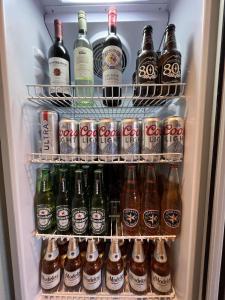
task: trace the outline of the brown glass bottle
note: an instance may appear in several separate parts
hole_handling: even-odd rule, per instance
[[[154,254],[151,265],[151,283],[152,289],[155,293],[162,294],[166,294],[170,293],[172,288],[171,279],[170,268],[169,261],[168,261],[165,247],[164,240],[157,240],[156,248],[155,249]]]
[[[164,42],[163,49],[160,59],[160,79],[162,84],[180,83],[181,81],[181,54],[177,49],[175,33],[175,25],[173,24],[169,24],[166,29]],[[168,86],[163,88],[163,96],[179,95],[180,91],[179,87],[173,86]]]
[[[145,85],[151,84],[155,84],[157,76],[156,72],[157,66],[157,56],[154,50],[154,48],[152,36],[152,30],[153,32],[152,26],[148,25],[144,27],[143,34],[143,38],[141,50],[138,60],[139,62],[137,74],[137,83],[139,84],[143,84],[143,87],[137,88],[137,93],[138,93],[140,93],[141,97],[150,97],[154,95],[155,93],[155,87],[153,86],[146,87]],[[147,100],[142,98],[142,99],[138,100],[138,106],[145,106],[150,104],[151,100]],[[139,89],[142,90],[139,92]]]
[[[67,290],[70,291],[75,291],[79,290],[80,285],[81,281],[81,277],[82,271],[81,272],[82,264],[79,249],[79,247],[77,243],[75,238],[70,238],[69,244],[68,247],[67,256],[65,261],[64,270],[64,284]]]
[[[144,251],[143,247],[142,242],[141,240],[135,240],[132,255],[132,259],[131,259],[129,271],[128,276],[129,281],[130,289],[133,293],[140,295],[146,293],[148,288],[148,276],[147,265],[145,259]]]
[[[88,244],[86,256],[86,260],[83,269],[83,286],[87,293],[94,293],[99,292],[101,288],[102,278],[102,272],[101,270],[102,266],[101,261],[99,257],[98,251],[94,240],[88,240]]]
[[[175,164],[170,166],[168,181],[164,188],[164,190],[161,203],[161,233],[167,235],[177,235],[180,233],[181,227],[182,203],[181,198],[179,179],[178,174],[178,168]]]
[[[60,281],[60,275],[59,256],[59,252],[55,239],[49,239],[47,249],[44,257],[42,261],[41,274],[41,287],[44,293],[45,292],[55,292],[58,288]]]
[[[123,209],[122,224],[123,222],[123,234],[126,235],[137,235],[139,234],[140,210],[140,195],[137,183],[136,172],[136,167],[133,165],[129,165],[128,167],[126,186],[124,194],[123,193],[124,199],[123,198],[122,201],[124,206]]]
[[[69,241],[67,241],[67,238],[61,239],[60,237],[58,240],[57,238],[57,243],[59,251],[59,264],[61,269],[63,270],[64,266],[64,264],[67,254],[68,247]]]
[[[144,189],[142,197],[141,223],[141,228],[143,236],[144,235],[156,235],[159,233],[160,213],[160,201],[157,188],[157,184],[156,180],[155,169],[154,165],[148,165],[147,168],[146,179],[144,185]]]
[[[109,252],[109,255],[106,264],[106,286],[108,290],[112,293],[118,293],[122,292],[124,284],[124,266],[123,261],[121,256],[121,252],[119,247],[118,240],[112,240]]]

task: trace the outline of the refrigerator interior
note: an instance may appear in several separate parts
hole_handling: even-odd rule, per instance
[[[107,34],[107,15],[105,11],[110,5],[106,4],[90,5],[66,4],[66,1],[54,0],[40,1],[30,0],[12,1],[2,1],[2,22],[4,26],[1,28],[3,39],[1,58],[5,62],[2,66],[2,71],[4,75],[3,83],[5,88],[3,108],[6,116],[6,127],[5,138],[8,148],[5,152],[4,172],[6,181],[11,183],[11,191],[6,191],[7,205],[10,227],[10,237],[12,245],[13,268],[17,299],[35,299],[40,291],[39,284],[39,266],[41,241],[31,236],[34,226],[33,199],[35,187],[35,170],[36,166],[29,163],[28,154],[35,151],[38,146],[38,109],[28,104],[26,84],[44,83],[48,81],[48,75],[47,52],[52,43],[49,33],[53,36],[53,21],[56,16],[64,22],[64,42],[72,57],[73,43],[77,33],[77,18],[75,14],[79,9],[84,9],[88,15],[88,36],[92,42],[100,40]],[[156,110],[163,116],[173,113],[178,113],[186,116],[185,150],[182,181],[182,198],[183,204],[182,233],[173,246],[174,255],[173,266],[175,276],[174,281],[177,298],[182,300],[197,299],[201,269],[201,247],[197,244],[198,231],[203,237],[204,201],[206,186],[208,151],[203,149],[203,143],[209,143],[209,137],[204,140],[203,132],[204,126],[210,126],[211,107],[210,92],[206,93],[208,60],[210,53],[208,49],[210,30],[210,22],[206,22],[209,12],[211,1],[177,0],[165,0],[157,4],[152,1],[135,1],[126,4],[114,3],[118,10],[118,33],[121,37],[127,57],[127,67],[124,73],[124,83],[131,83],[132,74],[135,68],[136,54],[141,42],[143,25],[149,24],[153,25],[154,42],[156,50],[159,45],[168,20],[176,25],[176,33],[178,48],[182,54],[182,68],[183,82],[188,83],[185,91],[186,103],[182,100],[168,106],[167,112]],[[95,83],[101,84],[101,80],[95,76]],[[70,72],[73,74],[73,64]],[[209,90],[212,83],[208,83]]]

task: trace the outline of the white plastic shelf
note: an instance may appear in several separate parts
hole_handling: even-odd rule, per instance
[[[59,163],[68,164],[113,164],[126,164],[133,163],[137,164],[150,163],[163,163],[161,164],[170,163],[182,163],[183,153],[168,153],[146,154],[129,154],[107,155],[84,155],[76,154],[78,155],[70,154],[56,154],[34,153],[29,154],[29,160],[33,163],[40,163],[61,164]],[[165,155],[166,157],[170,156],[170,159],[164,159]]]

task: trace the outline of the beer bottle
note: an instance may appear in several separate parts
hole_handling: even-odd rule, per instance
[[[165,294],[170,293],[172,288],[171,279],[170,268],[169,263],[167,257],[164,241],[165,240],[157,240],[156,248],[155,249],[154,254],[151,265],[151,280],[152,290],[157,293],[160,294]]]
[[[162,53],[160,59],[160,73],[161,83],[163,84],[180,83],[181,81],[181,54],[177,49],[175,33],[175,25],[173,24],[169,24],[166,29],[164,43]],[[180,90],[179,87],[173,86],[163,87],[163,95],[168,96],[175,95],[179,95]]]
[[[70,238],[69,244],[68,247],[67,256],[65,261],[64,270],[64,284],[67,290],[69,291],[78,290],[80,286],[81,280],[81,270],[82,264],[79,249],[79,247],[75,238]]]
[[[41,265],[41,287],[44,293],[45,292],[55,292],[57,289],[59,285],[60,281],[60,277],[59,256],[59,252],[55,239],[49,239],[48,242],[47,249]]]
[[[162,234],[169,235],[177,235],[180,233],[181,225],[181,219],[182,205],[181,198],[179,181],[178,172],[178,168],[176,165],[172,165],[171,164],[169,173],[168,182],[165,186],[162,198],[161,205],[161,230]]]
[[[106,204],[103,185],[103,175],[102,170],[98,169],[94,171],[94,192],[92,196],[91,203],[91,207],[90,216],[91,222],[90,227],[92,236],[93,235],[104,235],[106,232]]]
[[[66,177],[66,171],[62,169],[60,169],[59,174],[59,183],[58,194],[56,200],[56,216],[57,232],[60,234],[68,234],[70,231],[71,220],[70,222],[71,214],[70,210],[69,199],[67,190]]]
[[[150,97],[154,95],[155,91],[154,85],[153,87],[147,87],[144,85],[153,84],[154,84],[156,80],[157,74],[156,75],[157,61],[157,56],[154,50],[152,35],[152,30],[153,32],[152,26],[148,25],[144,27],[143,33],[143,37],[141,51],[138,58],[139,62],[137,76],[137,83],[139,84],[143,84],[144,86],[140,88],[141,90],[140,96],[145,97]],[[149,100],[140,99],[139,101],[139,105],[137,106],[144,106],[150,104]]]
[[[83,286],[86,291],[90,293],[95,293],[99,291],[100,291],[102,279],[101,267],[102,267],[101,261],[99,257],[98,251],[94,240],[88,240],[88,244],[86,256],[86,260],[84,264],[83,271]]]
[[[39,233],[51,233],[53,229],[55,226],[55,199],[52,190],[52,185],[50,181],[49,169],[43,169],[41,173],[41,177],[40,192],[35,195],[35,203],[36,227]]]
[[[128,276],[130,288],[133,293],[138,294],[143,294],[147,292],[148,285],[147,282],[147,265],[146,265],[144,252],[142,242],[141,240],[135,240],[133,248],[132,257],[130,264],[130,266]]]
[[[72,229],[74,234],[77,235],[86,235],[88,230],[88,204],[86,199],[85,198],[84,190],[83,171],[79,169],[75,171],[75,191],[74,196],[72,200]]]
[[[113,293],[117,293],[122,292],[124,284],[124,266],[123,261],[121,256],[121,252],[119,247],[118,240],[112,240],[109,252],[109,255],[106,264],[106,286],[109,290],[109,291]]]
[[[159,232],[160,210],[160,201],[157,188],[156,178],[155,171],[155,167],[152,165],[148,165],[147,168],[146,181],[145,179],[144,189],[142,197],[142,203],[141,224],[142,234],[145,235],[157,235]]]
[[[137,184],[136,171],[136,167],[133,165],[129,165],[128,168],[127,178],[125,191],[123,195],[124,199],[122,200],[123,204],[123,217],[122,215],[123,231],[124,235],[139,235],[140,204],[140,196]]]
[[[68,245],[69,242],[68,242],[67,238],[61,239],[62,238],[58,238],[57,241],[57,243],[59,251],[59,265],[62,271],[64,268],[64,264],[66,257],[67,253]]]

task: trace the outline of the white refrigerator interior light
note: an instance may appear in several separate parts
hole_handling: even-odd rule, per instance
[[[96,4],[113,3],[122,3],[135,2],[139,2],[136,0],[61,0],[62,3],[73,3],[77,4],[75,3],[84,4]]]

